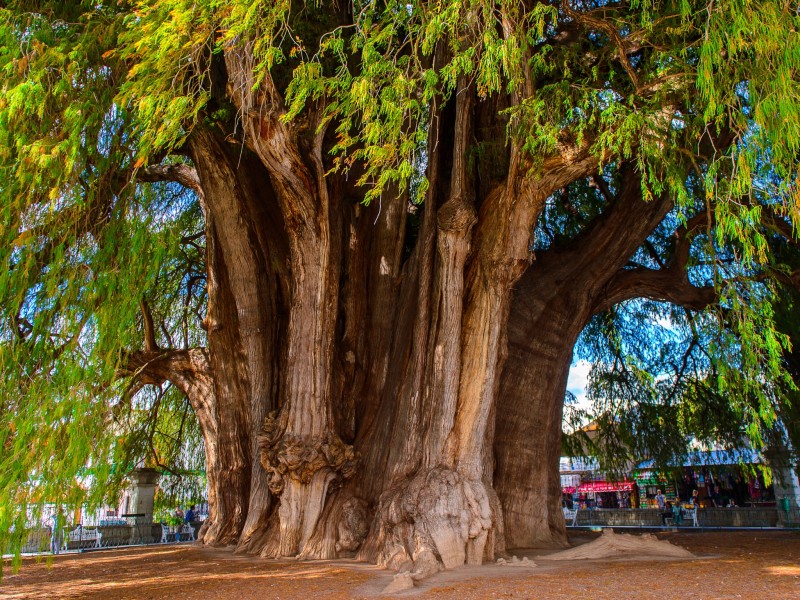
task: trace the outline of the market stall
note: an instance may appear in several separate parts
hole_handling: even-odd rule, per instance
[[[739,506],[767,507],[775,505],[774,488],[765,482],[761,466],[763,462],[761,456],[749,449],[745,449],[735,452],[726,452],[718,450],[692,453],[680,464],[670,465],[669,474],[661,473],[657,476],[654,471],[653,461],[645,461],[639,464],[636,480],[642,490],[642,506],[655,507],[655,490],[660,487],[669,501],[675,503],[679,497],[684,502],[691,498],[693,492],[697,489],[697,500],[701,507],[716,507]]]
[[[639,507],[638,494],[638,487],[635,481],[625,479],[620,481],[597,480],[584,482],[577,486],[573,495],[574,500],[578,507],[583,508],[635,508]]]
[[[669,501],[673,504],[677,504],[678,498],[677,487],[674,481],[669,481],[664,477],[659,477],[656,473],[648,471],[642,471],[636,474],[635,479],[639,489],[639,499],[641,508],[658,508],[656,497],[658,490],[661,490],[665,497],[665,501]]]

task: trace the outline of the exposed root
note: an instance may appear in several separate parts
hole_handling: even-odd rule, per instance
[[[337,520],[335,548],[338,556],[355,553],[359,548],[369,532],[369,522],[370,516],[366,502],[357,498],[351,497],[343,503]]]
[[[413,588],[415,584],[411,574],[407,572],[403,572],[394,576],[392,580],[382,591],[383,594],[388,594],[401,592]]]
[[[343,488],[331,493],[320,518],[314,531],[303,547],[300,558],[319,559],[352,558],[368,534],[371,516],[367,502],[353,496]]]
[[[443,467],[437,467],[423,474],[417,475],[407,486],[387,492],[381,500],[373,529],[359,557],[400,572],[400,576],[392,585],[406,584],[409,579],[416,581],[442,570],[468,564],[481,565],[486,551],[493,560],[493,548],[491,544],[487,547],[487,540],[494,524],[490,500],[483,482],[466,479],[456,471]]]
[[[500,558],[497,559],[496,564],[500,566],[526,567],[530,568],[537,567],[536,563],[525,557],[521,559],[512,555],[510,559]]]

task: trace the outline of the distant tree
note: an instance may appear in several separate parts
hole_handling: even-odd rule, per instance
[[[800,293],[796,276],[787,275],[784,267],[784,274],[777,292],[777,299],[775,309],[775,320],[778,331],[787,336],[791,347],[784,354],[784,367],[790,381],[783,381],[778,387],[778,403],[777,413],[780,419],[780,423],[770,440],[773,447],[785,447],[788,452],[788,458],[793,461],[796,473],[800,478],[800,391],[800,327],[799,310],[800,304]],[[777,263],[782,266],[787,265],[796,269],[800,262],[800,257],[794,245],[783,245],[773,254]]]
[[[770,231],[790,232],[796,212],[795,179],[800,127],[798,13],[792,2],[505,2],[314,2],[158,0],[65,3],[16,1],[0,8],[2,95],[0,102],[0,183],[4,272],[0,276],[3,370],[0,529],[8,530],[17,507],[64,491],[63,501],[84,500],[77,477],[99,493],[110,490],[135,458],[166,464],[179,456],[166,450],[188,403],[203,440],[210,515],[199,535],[203,542],[271,556],[331,557],[350,553],[395,568],[411,564],[420,574],[491,558],[506,547],[565,542],[558,475],[564,390],[575,343],[587,323],[614,345],[614,330],[598,326],[623,304],[641,298],[673,303],[722,340],[716,364],[736,386],[780,377],[783,338],[771,320],[772,285],[761,275]],[[762,397],[743,415],[752,434],[770,424],[775,406]]]

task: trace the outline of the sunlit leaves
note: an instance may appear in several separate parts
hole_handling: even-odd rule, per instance
[[[137,166],[143,164],[157,152],[171,149],[182,143],[208,101],[210,89],[209,72],[211,55],[216,43],[215,20],[212,3],[179,0],[174,2],[137,1],[132,12],[124,16],[124,29],[120,35],[120,46],[112,52],[131,67],[120,75],[125,78],[115,102],[131,110],[136,138]]]
[[[128,71],[118,51],[126,17],[120,4],[109,7],[93,3],[42,3],[41,13],[30,13],[9,5],[0,13],[2,96],[0,100],[0,259],[0,368],[6,375],[0,388],[0,503],[0,531],[6,532],[14,522],[19,532],[44,504],[95,504],[112,497],[130,466],[120,459],[129,453],[113,408],[126,399],[127,384],[117,372],[125,353],[142,345],[138,324],[141,295],[157,291],[166,272],[182,262],[181,240],[200,226],[194,198],[170,190],[138,187],[132,181],[138,142],[131,112],[119,99],[119,87]],[[164,286],[164,302],[175,289]]]

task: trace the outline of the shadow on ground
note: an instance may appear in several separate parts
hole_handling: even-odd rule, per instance
[[[800,598],[800,532],[664,533],[657,536],[690,550],[697,558],[628,557],[615,559],[550,561],[545,550],[521,549],[513,552],[517,557],[528,557],[536,566],[489,565],[454,570],[431,577],[412,589],[394,597],[454,598],[460,600],[492,598],[520,598],[569,599],[583,597],[598,600],[609,598],[664,599],[759,598],[781,599]],[[270,561],[255,557],[235,555],[229,551],[183,545],[165,548],[153,547],[108,551],[56,557],[49,562],[26,559],[18,573],[12,575],[9,564],[4,564],[4,578],[0,586],[0,598],[91,598],[207,598],[241,600],[257,599],[324,599],[379,598],[394,573],[352,561]],[[573,545],[585,543],[597,536],[581,533],[571,538]]]

